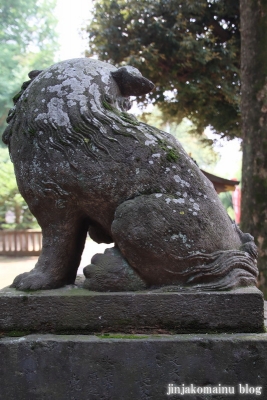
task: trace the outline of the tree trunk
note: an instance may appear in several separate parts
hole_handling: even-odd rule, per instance
[[[241,99],[242,128],[243,138],[242,194],[241,219],[241,227],[243,231],[251,233],[254,237],[259,250],[259,256],[258,265],[260,273],[259,280],[259,286],[267,298],[267,0],[240,0],[241,34],[241,88],[242,92]]]
[[[16,203],[15,204],[14,208],[15,218],[15,223],[16,225],[20,224],[21,220],[22,209],[20,205]]]

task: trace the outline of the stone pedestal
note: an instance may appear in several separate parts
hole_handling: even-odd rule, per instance
[[[177,390],[167,388],[189,388],[191,394],[173,395],[173,398],[195,400],[255,399],[260,391],[262,400],[267,398],[267,335],[264,331],[263,297],[255,287],[227,292],[203,293],[103,293],[89,292],[76,287],[66,287],[58,290],[26,293],[7,288],[0,291],[0,400],[147,400],[160,400],[171,397],[167,392]],[[207,394],[210,390],[217,390],[216,394]],[[225,390],[235,394],[228,395]]]
[[[22,292],[9,288],[0,290],[0,331],[9,332],[18,330],[27,333],[62,333],[73,334],[78,333],[117,332],[142,332],[191,333],[201,332],[205,333],[224,332],[263,332],[264,320],[264,300],[261,292],[254,287],[222,292],[155,292],[151,291],[137,292],[103,293],[93,292],[73,286],[68,286],[60,289],[26,292]]]
[[[261,399],[267,399],[267,334],[221,334],[215,335],[207,334],[155,335],[102,336],[78,335],[43,335],[37,334],[18,338],[5,338],[0,340],[0,353],[1,357],[0,370],[0,400],[141,400],[163,400],[168,398],[198,400],[255,399],[259,397],[254,395],[238,396],[239,384],[255,387],[261,387]],[[194,394],[183,396],[167,396],[167,384],[182,385],[196,385],[201,387],[222,385],[235,388],[235,396]]]

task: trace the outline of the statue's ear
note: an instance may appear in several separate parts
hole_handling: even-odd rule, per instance
[[[138,69],[130,66],[125,66],[120,68],[116,71],[110,73],[118,85],[123,96],[139,96],[148,93],[154,89],[154,84],[150,81],[142,76]]]
[[[35,79],[42,71],[43,70],[32,70],[34,71],[30,71],[28,75],[31,80]]]

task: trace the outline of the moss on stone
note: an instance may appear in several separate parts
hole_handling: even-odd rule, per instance
[[[102,339],[132,339],[136,340],[141,339],[148,339],[149,337],[148,335],[128,334],[105,333],[100,335],[97,334],[96,336]]]
[[[14,104],[16,104],[19,99],[23,93],[25,91],[23,90],[22,90],[16,94],[12,99]]]
[[[31,136],[35,136],[36,132],[34,129],[29,128],[28,131],[29,135]]]
[[[103,98],[102,103],[103,105],[105,109],[106,109],[110,111],[114,111],[114,108],[110,105],[112,104],[110,104],[105,100]]]
[[[177,162],[179,155],[178,151],[174,148],[169,148],[169,144],[164,140],[160,139],[156,139],[158,140],[158,143],[161,149],[166,152],[166,157],[167,161],[172,162]]]
[[[4,333],[4,336],[9,337],[20,337],[25,336],[31,333],[28,331],[12,330],[14,331],[11,331]]]
[[[121,112],[110,104],[104,99],[102,99],[102,103],[105,109],[106,109],[113,112],[114,113],[118,116],[123,120],[133,125],[139,125],[139,122],[129,114],[126,112]]]
[[[179,157],[178,152],[174,149],[168,149],[166,156],[166,157],[169,162],[177,162],[177,161]]]

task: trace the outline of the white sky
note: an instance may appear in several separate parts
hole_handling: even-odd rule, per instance
[[[215,167],[210,172],[214,174],[222,177],[227,179],[231,179],[235,178],[239,180],[240,178],[240,173],[242,162],[241,139],[234,139],[230,141],[226,139],[218,139],[218,136],[210,133],[208,129],[206,131],[208,137],[212,139],[217,139],[214,148],[219,154],[220,158]]]
[[[82,28],[86,26],[91,17],[90,11],[93,6],[93,0],[57,0],[56,15],[58,19],[58,27],[59,41],[61,48],[58,57],[58,61],[79,57],[83,57],[85,51],[88,47],[88,39],[86,33],[82,33]],[[235,140],[231,141],[223,140],[224,141],[219,141],[215,148],[220,154],[220,160],[212,172],[220,176],[230,179],[236,177],[241,164],[242,154],[240,150],[240,140]]]
[[[88,41],[86,33],[82,34],[81,29],[86,26],[91,17],[90,12],[93,5],[93,0],[57,0],[56,15],[58,19],[58,26],[59,42],[61,47],[57,61],[60,61],[72,58],[83,57],[85,49],[88,48]]]

